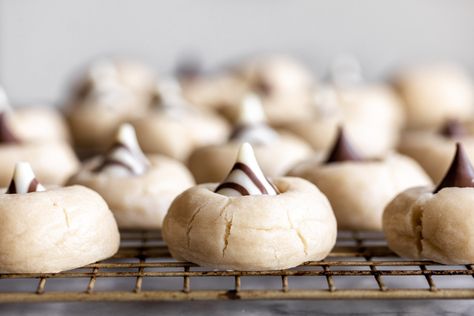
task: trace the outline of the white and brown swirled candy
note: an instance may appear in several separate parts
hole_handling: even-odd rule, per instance
[[[45,189],[37,180],[29,163],[25,162],[18,162],[15,167],[12,179],[6,192],[6,194],[21,194],[34,192],[45,191]]]
[[[108,152],[103,158],[99,165],[95,167],[92,171],[98,173],[105,172],[113,174],[142,175],[147,170],[150,164],[146,157],[139,146],[134,129],[130,124],[122,124],[118,131],[115,144],[110,148]]]
[[[265,177],[256,160],[252,147],[249,143],[244,143],[240,148],[236,161],[228,176],[215,190],[214,192],[228,196],[264,195],[275,195],[279,194],[278,189]]]
[[[276,140],[279,136],[277,132],[267,125],[266,118],[260,99],[257,95],[250,94],[245,97],[240,105],[239,112],[236,124],[230,138],[231,141],[248,142],[254,145],[261,144],[268,144]]]

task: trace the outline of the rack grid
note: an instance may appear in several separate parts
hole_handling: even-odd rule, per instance
[[[0,302],[94,301],[133,301],[140,300],[159,301],[182,300],[227,300],[246,299],[250,300],[273,299],[468,299],[474,298],[474,270],[472,265],[456,266],[445,266],[434,262],[422,260],[413,261],[400,258],[388,249],[382,233],[340,231],[335,248],[325,260],[316,262],[307,262],[293,269],[273,271],[236,271],[216,270],[199,267],[192,263],[176,261],[171,257],[158,231],[138,231],[128,230],[122,232],[121,248],[113,258],[61,273],[41,274],[9,273],[0,275]]]

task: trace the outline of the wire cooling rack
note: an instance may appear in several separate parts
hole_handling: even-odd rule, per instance
[[[474,271],[472,265],[458,266],[445,266],[429,261],[412,261],[399,258],[388,249],[382,234],[365,232],[340,232],[336,246],[327,259],[320,262],[308,262],[296,268],[287,270],[249,272],[206,269],[187,262],[180,262],[171,258],[159,232],[143,231],[123,231],[120,250],[113,258],[70,271],[51,274],[0,274],[0,302],[92,301],[178,300],[293,299],[460,299],[474,298]]]

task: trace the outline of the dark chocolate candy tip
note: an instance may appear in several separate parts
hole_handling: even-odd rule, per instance
[[[16,189],[16,185],[14,179],[12,179],[6,192],[4,193],[7,194],[15,194],[17,193]]]
[[[435,194],[444,188],[451,187],[474,187],[474,169],[466,153],[462,144],[458,142],[456,145],[456,151],[454,157],[450,166],[447,172],[442,180],[433,192]]]
[[[325,162],[327,164],[336,162],[353,161],[359,161],[363,160],[361,156],[356,152],[350,143],[345,135],[344,129],[341,127],[339,127],[338,130],[337,138]]]
[[[441,135],[447,138],[453,139],[465,136],[467,133],[463,125],[456,119],[450,119],[445,122],[445,123],[441,129],[440,132]]]
[[[19,141],[15,135],[13,134],[8,125],[8,123],[7,116],[5,112],[1,112],[0,115],[0,143],[10,143],[12,144],[19,143]]]

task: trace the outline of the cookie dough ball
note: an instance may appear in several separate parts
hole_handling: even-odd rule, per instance
[[[82,80],[69,102],[68,119],[76,147],[82,150],[86,149],[92,152],[101,152],[110,146],[113,140],[114,133],[120,124],[134,118],[145,115],[150,103],[154,86],[154,81],[143,74],[139,69],[127,63],[123,64],[112,61],[101,61],[92,65]]]
[[[43,142],[41,143],[56,141],[70,142],[71,138],[68,127],[62,115],[56,109],[48,107],[42,106],[12,107],[5,92],[0,85],[0,110],[3,113],[7,113],[8,122],[13,134],[21,141],[32,142]]]
[[[13,170],[15,163],[19,161],[29,160],[39,176],[45,184],[63,185],[67,178],[77,170],[79,163],[72,149],[68,143],[59,141],[43,142],[28,142],[20,140],[13,132],[10,126],[10,113],[1,112],[0,115],[0,162],[2,166],[0,169],[0,186],[6,186],[9,182],[11,178],[11,170]]]
[[[153,110],[145,116],[131,121],[137,133],[142,148],[146,153],[163,154],[182,161],[185,161],[194,149],[207,145],[224,143],[228,137],[229,131],[229,127],[226,121],[213,113],[194,107],[185,100],[181,93],[181,88],[177,82],[170,81],[159,84],[158,89],[159,97]]]
[[[5,194],[0,194],[0,271],[10,273],[55,273],[76,268],[105,259],[115,254],[118,249],[120,238],[116,223],[106,203],[96,192],[81,186],[45,189],[35,178],[31,169],[27,163],[19,163],[16,167],[11,183]]]
[[[409,189],[401,193],[390,202],[383,213],[383,228],[389,247],[400,256],[415,259],[427,259],[446,264],[466,264],[474,262],[474,242],[472,228],[474,224],[473,208],[474,202],[474,171],[465,152],[460,144],[458,144],[455,156],[451,165],[444,178],[435,190],[431,187],[419,187]]]
[[[336,139],[338,126],[344,125],[348,133],[351,142],[358,151],[366,157],[377,157],[382,156],[393,150],[397,143],[404,120],[403,111],[398,98],[390,88],[382,85],[360,85],[356,86],[334,87],[323,87],[318,89],[315,94],[315,103],[313,111],[304,119],[283,125],[281,129],[289,131],[305,140],[317,151],[327,151]]]
[[[411,129],[434,128],[440,127],[447,119],[457,119],[462,120],[472,116],[474,104],[474,84],[472,80],[464,70],[455,65],[445,64],[438,64],[436,65],[428,65],[409,68],[402,71],[395,76],[394,85],[404,101],[405,110],[407,118],[407,127]]]
[[[384,208],[391,199],[402,191],[410,187],[431,184],[430,180],[418,164],[409,158],[398,154],[392,154],[381,160],[364,160],[352,148],[341,129],[337,140],[325,163],[317,163],[298,165],[288,174],[292,176],[298,176],[308,180],[316,185],[328,198],[335,212],[339,229],[362,230],[382,230],[382,215]]]
[[[244,100],[241,107],[239,120],[232,133],[228,143],[221,145],[208,146],[196,149],[189,158],[189,167],[195,178],[198,183],[215,182],[222,180],[231,168],[233,159],[237,153],[241,143],[246,142],[252,143],[255,147],[255,152],[258,160],[265,174],[272,177],[283,175],[297,162],[304,159],[310,155],[311,151],[310,147],[304,142],[293,136],[288,134],[280,134],[266,125],[265,116],[261,107],[259,99],[254,95],[249,95]]]
[[[160,228],[164,217],[173,199],[182,192],[194,184],[193,178],[184,165],[177,161],[162,156],[152,155],[146,157],[142,152],[139,146],[132,126],[124,123],[118,131],[116,142],[106,155],[93,158],[85,162],[81,170],[69,180],[69,184],[80,184],[95,190],[106,200],[116,219],[120,228],[154,229]]]
[[[179,260],[187,260],[202,266],[221,269],[252,270],[274,270],[290,268],[311,260],[321,260],[327,256],[335,243],[336,235],[336,222],[330,205],[325,196],[312,184],[302,179],[294,178],[276,178],[273,183],[266,179],[263,173],[259,168],[249,144],[244,144],[240,150],[236,163],[226,180],[221,185],[210,183],[196,186],[184,192],[175,199],[165,219],[162,233],[172,255]]]
[[[42,106],[36,106],[34,107],[17,107],[11,115],[11,120],[10,122],[13,133],[21,140],[29,142],[55,142],[59,141],[64,142],[71,142],[71,136],[66,122],[62,115],[57,110]]]
[[[448,120],[441,129],[433,131],[429,130],[423,131],[408,131],[404,133],[398,148],[401,153],[410,157],[418,162],[432,179],[436,183],[440,181],[444,175],[445,170],[447,170],[450,164],[455,151],[455,142],[462,142],[468,156],[472,159],[474,158],[474,136],[469,134],[465,127],[458,120]]]

